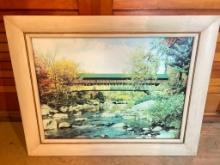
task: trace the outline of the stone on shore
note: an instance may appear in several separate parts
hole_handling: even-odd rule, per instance
[[[125,123],[117,123],[112,126],[114,128],[123,128],[125,125]]]
[[[58,119],[67,119],[68,118],[68,114],[62,113],[57,113],[53,115],[53,118]]]
[[[43,119],[43,126],[44,130],[53,130],[57,129],[57,124],[56,120],[52,119]]]
[[[58,128],[67,128],[71,127],[70,123],[66,122],[61,122],[60,124],[59,122]]]
[[[42,116],[50,115],[49,114],[51,109],[48,105],[44,104],[41,106],[41,112]]]
[[[158,132],[162,130],[162,127],[158,126],[155,127],[151,130],[154,132]]]
[[[60,109],[60,111],[64,113],[68,111],[68,107],[64,106],[63,105]]]
[[[76,118],[75,121],[78,122],[82,122],[87,120],[87,118]]]

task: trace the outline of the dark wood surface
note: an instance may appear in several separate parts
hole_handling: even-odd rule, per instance
[[[14,79],[9,53],[3,20],[3,15],[176,15],[198,14],[202,15],[206,14],[210,15],[215,14],[220,15],[220,0],[170,0],[97,0],[54,0],[50,1],[40,0],[0,0],[0,118],[4,118],[8,116],[14,118],[20,118],[19,108],[15,86]],[[220,38],[218,44],[216,51],[216,55],[213,67],[206,107],[206,121],[214,121],[219,120],[220,102]]]

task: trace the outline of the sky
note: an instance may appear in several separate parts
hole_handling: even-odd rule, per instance
[[[80,70],[82,70],[87,73],[124,73],[128,72],[131,61],[131,57],[133,52],[139,47],[144,47],[147,51],[150,47],[151,42],[157,38],[144,37],[134,38],[84,38],[33,38],[32,41],[34,53],[35,56],[40,55],[52,55],[56,54],[56,60],[64,59],[68,60],[72,60],[74,63],[78,64]],[[164,71],[164,67],[163,69],[162,64],[158,71],[159,73]]]

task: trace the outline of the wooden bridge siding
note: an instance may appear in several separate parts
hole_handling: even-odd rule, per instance
[[[181,1],[173,0],[124,0],[55,0],[51,1],[39,0],[0,0],[0,118],[8,116],[19,118],[19,109],[16,92],[14,84],[14,79],[9,55],[7,42],[3,20],[3,15],[52,15],[123,15],[171,15],[173,14],[178,15],[201,14],[201,15],[208,14],[220,14],[220,0],[179,0]],[[219,104],[220,100],[220,43],[219,41],[214,63],[207,101],[206,108],[206,118],[212,120],[220,120],[220,116],[216,113],[220,108]]]
[[[73,85],[86,85],[84,86],[89,85],[116,85],[121,84],[124,85],[122,84],[126,85],[129,84],[130,85],[134,83],[130,80],[107,80],[103,79],[105,80],[97,79],[99,80],[91,79],[89,80],[75,80],[73,81]],[[150,85],[159,84],[164,81],[168,81],[164,79],[165,80],[147,80],[139,84],[144,84],[142,85],[146,84]]]

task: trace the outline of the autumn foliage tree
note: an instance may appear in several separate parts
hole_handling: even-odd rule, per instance
[[[44,93],[47,93],[51,88],[51,84],[52,82],[50,78],[49,77],[48,71],[48,67],[46,63],[40,58],[39,57],[35,57],[35,67],[37,78],[39,91],[40,93],[40,95],[44,95]]]
[[[53,107],[58,107],[60,103],[65,104],[66,101],[68,101],[68,96],[67,94],[69,90],[73,84],[74,78],[75,80],[78,76],[78,67],[73,61],[62,59],[56,59],[55,56],[35,56],[35,66],[38,84],[39,91],[41,99],[40,99],[42,104],[47,104]]]
[[[51,79],[53,83],[53,87],[57,90],[59,90],[69,86],[72,86],[73,84],[73,80],[77,78],[78,76],[78,68],[76,64],[74,62],[66,60],[58,60],[60,61],[55,61],[54,64],[49,67],[48,74],[50,79]]]

